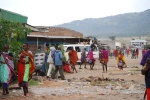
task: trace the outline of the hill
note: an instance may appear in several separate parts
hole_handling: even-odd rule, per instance
[[[149,35],[150,33],[150,9],[149,9],[142,12],[136,13],[129,13],[121,14],[113,16],[110,16],[102,18],[89,18],[82,20],[76,20],[71,22],[58,25],[56,26],[58,27],[62,27],[77,31],[83,33],[84,36],[91,36],[92,33],[92,36],[101,37],[117,36],[118,37],[142,36]]]

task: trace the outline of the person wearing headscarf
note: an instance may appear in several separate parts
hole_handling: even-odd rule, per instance
[[[52,56],[54,53],[56,49],[54,48],[56,47],[50,47],[50,50],[49,55],[47,61],[49,63],[49,67],[47,73],[47,78],[49,78],[52,72],[52,69],[55,69],[54,60],[52,57]]]
[[[70,62],[70,66],[71,66],[73,73],[75,69],[76,72],[77,74],[77,71],[75,67],[76,62],[77,64],[78,59],[77,50],[76,52],[73,48],[73,46],[68,54]]]
[[[9,48],[9,46],[8,45],[4,45],[3,51],[0,53],[0,81],[2,84],[3,89],[3,93],[1,94],[5,95],[9,94],[8,87],[9,84],[12,80],[12,76],[15,75],[14,68],[13,55],[12,54],[8,52]]]
[[[23,87],[24,95],[25,96],[29,96],[28,89],[28,81],[32,78],[32,74],[33,74],[35,70],[34,61],[32,53],[28,48],[28,44],[26,43],[24,43],[23,46],[23,51],[20,53],[18,63],[18,78],[19,86],[22,87]]]
[[[118,56],[116,60],[118,68],[121,70],[123,70],[123,66],[127,64],[126,63],[125,60],[124,55],[121,50],[120,50],[118,54]]]

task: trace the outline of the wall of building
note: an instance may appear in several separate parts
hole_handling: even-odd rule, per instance
[[[12,12],[5,10],[0,8],[0,20],[3,19],[10,21],[15,21],[23,23],[27,23],[27,21],[28,17],[22,15]]]

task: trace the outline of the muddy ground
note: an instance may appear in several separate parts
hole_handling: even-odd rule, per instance
[[[115,58],[109,58],[108,67],[108,72],[106,73],[102,73],[102,67],[98,60],[97,60],[93,70],[89,70],[89,65],[87,65],[87,69],[84,69],[84,67],[82,64],[82,69],[79,69],[79,65],[75,65],[78,71],[78,73],[65,73],[66,80],[61,80],[57,79],[53,80],[46,79],[45,77],[35,77],[34,75],[34,79],[37,78],[39,82],[38,81],[38,85],[34,86],[29,86],[30,97],[25,97],[24,98],[22,89],[11,89],[9,95],[4,97],[5,98],[0,98],[0,99],[11,100],[63,100],[141,100],[143,97],[145,89],[144,78],[144,77],[140,72],[141,67],[139,63],[140,63],[141,59],[141,50],[138,59],[131,59],[131,55],[127,56],[125,56],[126,64],[127,62],[127,67],[122,70],[120,70],[116,67],[116,63]],[[13,87],[17,87],[17,84],[15,84],[10,86],[10,88]],[[0,90],[1,94],[3,90]]]

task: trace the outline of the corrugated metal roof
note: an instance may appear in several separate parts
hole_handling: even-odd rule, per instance
[[[44,29],[41,30],[40,28],[39,32],[31,32],[30,35],[37,35],[50,36],[68,36],[78,38],[82,38],[83,36],[83,34],[69,29],[67,29],[56,27],[49,27],[48,31],[46,28],[46,30]]]
[[[39,35],[27,35],[27,37],[37,37],[50,38],[76,38],[78,37],[65,36],[51,36]]]
[[[145,40],[132,40],[129,42],[148,42]]]

